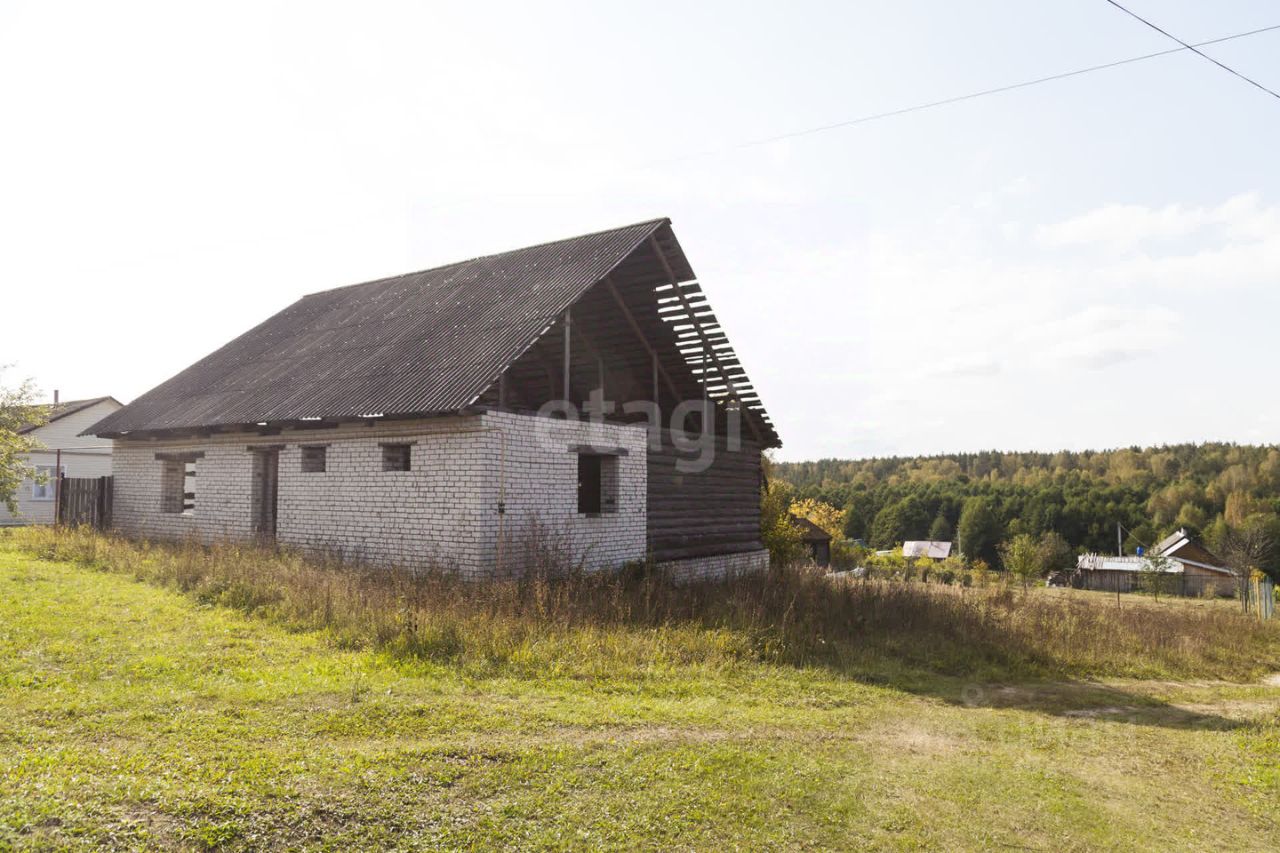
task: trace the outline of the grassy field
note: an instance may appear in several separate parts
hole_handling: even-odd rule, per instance
[[[602,848],[1143,849],[1280,848],[1280,689],[1257,667],[1280,658],[1269,644],[1230,682],[1201,677],[1121,679],[1071,675],[1032,678],[1018,665],[1001,677],[989,660],[975,674],[941,674],[912,656],[787,662],[780,655],[715,653],[742,645],[734,630],[698,625],[637,626],[624,636],[584,624],[557,632],[540,654],[537,637],[524,636],[526,660],[482,667],[463,656],[421,655],[258,611],[209,603],[211,597],[64,560],[43,559],[13,536],[0,536],[0,847]],[[1182,603],[1135,601],[1133,607],[1180,608]]]

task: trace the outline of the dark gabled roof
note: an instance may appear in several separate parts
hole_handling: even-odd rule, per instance
[[[108,396],[70,401],[65,401],[48,405],[49,417],[43,424],[28,424],[19,428],[19,433],[29,433],[57,420],[64,418],[103,402],[108,401],[119,403],[114,397]]]
[[[811,542],[829,542],[832,537],[824,530],[806,517],[790,514],[790,521],[799,529],[802,541]]]
[[[644,245],[664,244],[670,273],[682,283],[695,277],[665,218],[308,295],[85,431],[102,435],[348,417],[423,415],[457,411],[472,405],[573,304]],[[757,399],[749,404],[773,435]]]

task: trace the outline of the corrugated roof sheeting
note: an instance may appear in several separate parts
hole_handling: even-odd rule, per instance
[[[89,432],[103,435],[375,415],[425,415],[460,410],[472,404],[499,376],[593,286],[612,273],[661,300],[672,298],[668,277],[652,254],[657,248],[676,279],[688,283],[695,276],[667,220],[655,220],[404,275],[307,295],[94,426]],[[681,288],[694,297],[694,318],[717,351],[723,377],[695,337],[674,351],[715,399],[728,397],[727,378],[776,445],[776,435],[696,283]],[[666,325],[689,320],[679,311],[662,318]]]
[[[910,558],[921,557],[936,559],[945,559],[949,557],[952,546],[952,542],[932,541],[905,541],[903,545],[903,555]]]
[[[427,414],[465,408],[557,316],[667,222],[657,220],[400,276],[308,295],[94,426],[92,431],[102,434],[372,414]]]

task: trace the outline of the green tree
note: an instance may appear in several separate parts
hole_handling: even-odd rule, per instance
[[[1201,533],[1205,544],[1222,556],[1229,528],[1240,529],[1253,517],[1280,517],[1280,446],[1209,443],[1099,451],[1045,453],[992,451],[924,457],[884,457],[861,460],[827,459],[778,465],[779,475],[796,486],[799,498],[814,498],[846,510],[845,535],[889,548],[901,540],[937,537],[930,524],[940,515],[952,524],[953,537],[968,558],[996,559],[995,544],[1023,533],[1038,537],[1050,530],[1061,534],[1074,550],[1108,553],[1115,550],[1117,521],[1131,533],[1126,549],[1157,540],[1178,527]],[[967,502],[986,499],[994,519],[982,536],[972,535],[969,542],[958,520]],[[1269,563],[1280,573],[1279,553]]]
[[[1000,554],[1005,570],[1011,575],[1020,579],[1025,589],[1029,585],[1031,580],[1041,572],[1043,557],[1039,542],[1030,534],[1020,534],[999,546]]]
[[[17,513],[17,495],[23,481],[37,478],[36,472],[29,462],[29,453],[40,448],[40,444],[28,434],[22,433],[22,428],[47,422],[49,412],[48,407],[36,403],[36,390],[31,380],[27,380],[12,388],[0,384],[0,500],[12,515]],[[0,365],[0,376],[5,368]]]
[[[932,541],[944,542],[951,541],[952,533],[952,529],[951,525],[943,514],[939,513],[934,519],[930,527],[928,535],[928,539]]]
[[[1165,591],[1165,588],[1172,578],[1171,571],[1173,567],[1173,559],[1161,554],[1149,554],[1144,558],[1140,571],[1139,579],[1143,589],[1152,593],[1158,602],[1160,591]]]
[[[851,505],[846,508],[845,521],[842,532],[845,538],[852,540],[864,538],[865,525],[865,520],[861,515],[857,507]]]
[[[1041,537],[1039,543],[1041,562],[1040,574],[1045,575],[1050,572],[1074,568],[1075,563],[1075,553],[1065,538],[1055,531],[1047,531]]]
[[[957,527],[960,548],[965,558],[971,561],[981,559],[991,564],[997,557],[997,549],[1001,537],[1002,525],[992,501],[985,497],[970,497],[964,502]]]
[[[880,548],[890,548],[906,540],[918,538],[927,530],[928,516],[920,499],[914,495],[909,495],[901,500],[886,506],[876,515],[871,528],[871,541],[874,546]]]
[[[803,560],[806,555],[806,548],[799,527],[792,523],[790,511],[794,493],[793,487],[785,481],[770,476],[771,460],[766,456],[762,461],[764,472],[764,485],[761,491],[761,535],[763,543],[770,553],[770,564],[775,567],[787,566]]]

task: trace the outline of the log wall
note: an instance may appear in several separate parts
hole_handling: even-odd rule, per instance
[[[753,551],[761,549],[760,520],[761,451],[758,444],[743,439],[739,451],[726,450],[724,438],[718,439],[711,466],[702,471],[681,471],[677,464],[678,460],[695,460],[699,453],[676,450],[669,431],[663,429],[661,450],[651,444],[648,453],[648,547],[654,559],[660,561]]]

